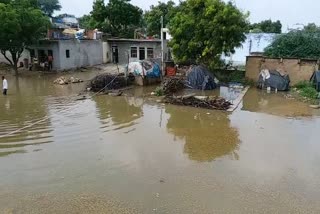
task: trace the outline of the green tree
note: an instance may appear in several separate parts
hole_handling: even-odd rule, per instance
[[[133,38],[134,34],[134,30],[142,26],[143,17],[142,16],[143,12],[140,8],[135,6],[131,4],[129,0],[110,0],[106,6],[103,0],[96,0],[93,5],[93,9],[90,14],[90,19],[86,18],[87,24],[92,28],[97,28],[105,32],[110,33],[114,36],[120,37],[124,37]]]
[[[169,24],[170,34],[174,37],[170,42],[176,61],[181,62],[201,63],[211,67],[211,68],[220,63],[221,54],[223,53],[227,55],[234,52],[236,47],[240,47],[242,43],[246,38],[245,33],[248,27],[247,15],[242,13],[232,2],[225,3],[223,0],[186,0],[180,8]]]
[[[61,6],[59,2],[59,0],[38,0],[39,7],[41,8],[41,9],[47,16],[52,17],[52,16],[54,12],[55,11],[59,11],[61,10]]]
[[[97,22],[93,19],[91,15],[85,15],[81,17],[77,20],[79,20],[79,24],[80,28],[86,29],[90,29],[93,30],[91,29],[102,28],[100,27],[99,27]]]
[[[17,65],[23,51],[25,49],[29,46],[35,43],[41,38],[45,36],[46,30],[50,23],[48,19],[42,12],[40,9],[36,8],[32,5],[30,1],[26,0],[16,0],[6,4],[0,3],[0,50],[3,55],[12,66],[15,71],[16,76],[18,74]]]
[[[274,22],[273,23],[271,19],[270,20],[266,20],[259,23],[255,23],[250,25],[250,30],[253,32],[273,33],[275,33],[280,34],[282,31],[282,25],[280,21],[278,20]]]
[[[164,27],[166,27],[169,22],[169,20],[173,17],[175,9],[175,3],[171,0],[166,3],[160,2],[159,0],[158,5],[153,5],[149,8],[151,9],[145,13],[144,18],[146,23],[148,35],[153,36],[159,36],[161,32],[160,33],[161,24],[160,19],[161,21],[161,17],[163,17]]]
[[[307,27],[306,29],[300,30],[295,30],[291,31],[286,34],[279,35],[265,50],[264,54],[270,57],[274,57],[285,58],[285,57],[318,59],[320,58],[320,30],[314,30],[320,28],[311,28]]]
[[[130,0],[110,0],[106,8],[107,8],[107,14],[108,22],[110,25],[111,30],[111,34],[116,36],[123,37],[127,37],[132,38],[134,34],[134,30],[139,27],[140,27],[142,23],[143,15],[142,17],[143,12],[140,8],[131,4],[130,5]]]
[[[311,33],[315,33],[320,32],[320,27],[318,26],[314,23],[309,23],[308,25],[304,26],[304,30],[307,32]]]

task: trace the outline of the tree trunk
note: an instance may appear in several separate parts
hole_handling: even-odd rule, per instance
[[[19,51],[9,51],[11,52],[13,64],[12,65],[16,76],[18,76],[18,63],[21,53],[20,55]]]
[[[18,76],[18,63],[19,62],[15,61],[13,67],[15,74],[15,76]]]

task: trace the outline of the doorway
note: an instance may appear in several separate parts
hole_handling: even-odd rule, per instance
[[[112,61],[114,64],[118,64],[119,63],[118,48],[117,46],[112,46]]]
[[[140,47],[139,50],[139,60],[144,60],[145,58],[145,47]]]

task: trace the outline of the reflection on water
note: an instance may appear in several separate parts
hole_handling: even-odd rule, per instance
[[[228,119],[228,115],[222,112],[214,111],[210,111],[210,115],[207,115],[204,111],[192,108],[178,108],[174,106],[166,106],[166,113],[170,114],[170,119],[168,120],[167,127],[168,131],[177,137],[185,140],[184,152],[188,155],[190,159],[198,161],[211,161],[229,154],[233,159],[239,159],[237,152],[239,143],[237,129],[230,127],[230,120]]]
[[[74,84],[65,86],[55,85],[51,82],[60,75],[34,75],[18,77],[7,76],[10,87],[8,92],[8,96],[0,96],[0,136],[6,136],[4,137],[0,137],[0,156],[5,156],[17,153],[23,153],[28,151],[27,146],[44,144],[53,142],[53,137],[52,132],[54,128],[52,124],[52,118],[48,117],[50,114],[50,109],[58,110],[67,106],[73,101],[69,96],[83,90],[85,83],[81,84]],[[89,79],[95,74],[94,73],[82,73],[83,79]],[[66,99],[60,98],[64,95]],[[7,134],[13,132],[8,137]]]
[[[142,106],[143,104],[143,98],[123,97],[125,96],[119,97],[99,96],[95,98],[96,104],[98,111],[99,116],[101,120],[102,124],[101,129],[106,132],[111,130],[109,129],[116,130],[126,128],[133,126],[135,123],[134,121],[143,116]]]
[[[243,106],[242,110],[253,112],[258,112],[270,114],[287,117],[306,116],[310,116],[318,114],[319,115],[319,111],[316,111],[310,108],[308,104],[299,101],[295,99],[288,99],[284,96],[287,94],[282,92],[276,93],[270,93],[270,94],[263,90],[260,90],[253,88],[248,91],[243,100]]]
[[[79,101],[76,95],[84,88],[85,84],[58,86],[51,84],[56,75],[26,77],[17,79],[9,77],[10,88],[8,97],[0,96],[0,135],[29,125],[40,120],[41,122],[15,133],[11,137],[0,138],[0,213],[174,213],[265,213],[270,210],[270,213],[319,213],[320,182],[318,131],[320,127],[319,111],[310,110],[307,105],[294,100],[286,100],[281,93],[269,94],[253,89],[249,91],[243,102],[243,110],[239,109],[229,115],[223,112],[161,104],[155,102],[157,98],[146,97],[155,88],[151,87],[143,88],[139,87],[126,91],[129,96],[115,97],[101,96]],[[198,93],[202,95],[224,95],[233,98],[236,92],[223,89]],[[298,120],[270,115],[264,113],[282,116],[309,115]],[[77,77],[87,79],[95,73],[80,73]]]
[[[13,78],[9,83],[16,87],[10,88],[9,96],[0,98],[0,136],[9,133],[33,123],[46,117],[47,115],[47,106],[45,98],[35,96],[32,94],[37,93],[36,87],[31,87],[30,90],[26,90],[22,93],[21,88],[28,86],[39,85],[37,79],[33,85],[26,82],[30,79],[25,79]],[[25,146],[32,145],[37,145],[51,142],[50,137],[51,128],[50,127],[50,120],[46,120],[33,126],[28,129],[19,131],[18,132],[4,138],[0,138],[0,156],[4,156],[16,153],[21,153],[26,152]]]
[[[227,100],[232,101],[234,100],[239,96],[243,89],[229,87],[221,86],[220,89],[220,97],[222,97]]]

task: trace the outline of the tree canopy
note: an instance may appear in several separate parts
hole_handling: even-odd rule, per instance
[[[143,16],[142,17],[143,12],[140,8],[131,4],[129,0],[110,0],[106,6],[103,0],[96,0],[93,5],[93,9],[90,14],[91,15],[83,16],[80,20],[80,25],[85,26],[92,29],[97,28],[103,31],[111,34],[117,37],[124,37],[133,38],[134,34],[134,30],[142,26]]]
[[[280,21],[278,20],[274,22],[273,23],[271,19],[267,20],[266,20],[259,23],[255,23],[250,25],[250,29],[252,32],[267,33],[275,33],[280,34],[282,31],[282,25]]]
[[[314,23],[311,23],[307,24],[305,27],[304,25],[304,29],[303,27],[304,31],[311,33],[315,33],[320,32],[320,27],[318,26]]]
[[[161,24],[160,19],[161,21],[161,17],[163,17],[163,26],[166,27],[172,17],[173,17],[174,13],[176,7],[174,2],[170,0],[166,3],[160,2],[159,0],[158,5],[153,5],[151,6],[149,11],[146,11],[144,17],[146,24],[147,30],[147,34],[151,36],[158,36],[158,38],[160,34]]]
[[[59,11],[61,10],[61,6],[59,2],[59,0],[38,0],[38,3],[40,8],[47,16],[52,17],[52,16],[54,12],[55,11]]]
[[[33,44],[37,42],[41,38],[45,36],[46,30],[50,23],[48,19],[39,8],[36,8],[34,4],[30,1],[26,0],[13,0],[6,4],[0,3],[0,48],[1,52],[8,61],[13,67],[17,73],[17,64],[20,57],[24,49]],[[10,53],[10,56],[6,54]]]
[[[248,28],[247,14],[244,14],[231,2],[226,3],[221,0],[188,0],[180,6],[179,10],[171,20],[169,24],[169,29],[173,38],[170,42],[176,61],[181,62],[189,62],[202,63],[212,67],[219,63],[222,52],[227,55],[234,52],[236,47],[240,47],[242,43],[246,38],[245,33]]]
[[[320,59],[320,32],[319,28],[315,26],[310,25],[302,30],[292,30],[286,34],[282,34],[277,37],[265,50],[264,55],[271,57],[278,57],[282,58],[286,57],[293,58],[301,58]]]

